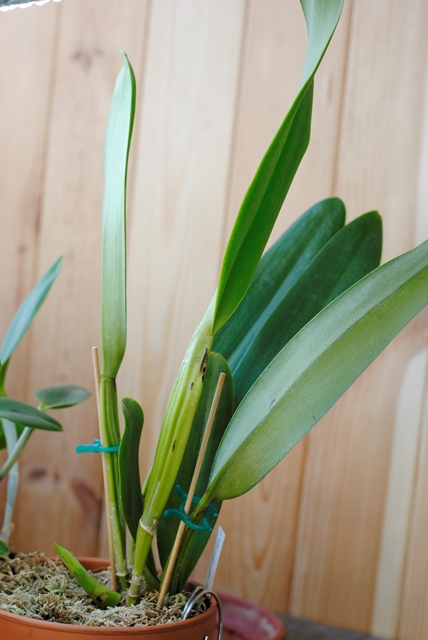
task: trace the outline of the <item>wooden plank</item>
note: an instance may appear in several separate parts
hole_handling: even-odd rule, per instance
[[[428,478],[427,474],[428,436],[428,417],[427,390],[425,390],[425,404],[421,422],[421,434],[417,472],[415,476],[412,506],[412,513],[406,558],[405,571],[399,615],[398,640],[411,640],[428,636],[428,611],[426,606],[428,594],[428,542],[426,533],[428,529],[428,512],[427,497]],[[415,241],[420,242],[428,238],[428,184],[426,179],[428,167],[428,65],[426,63],[424,89],[425,94],[424,105],[424,118],[421,130],[421,142],[418,178],[417,216],[415,234]],[[423,315],[419,322],[420,330],[422,333],[426,326],[427,314]],[[427,54],[424,59],[428,62]]]
[[[426,392],[426,376],[428,360],[428,350],[424,349],[411,358],[406,367],[398,397],[389,474],[387,488],[384,517],[372,617],[371,629],[374,634],[387,638],[396,638],[400,613],[400,607],[405,569],[408,537],[420,439],[420,431],[424,399]]]
[[[362,630],[370,630],[382,530],[382,522],[387,486],[396,403],[404,368],[424,342],[422,317],[412,323],[367,371],[309,437],[302,496],[291,605],[292,613],[330,623]],[[416,224],[416,195],[419,154],[419,137],[423,96],[420,89],[424,81],[427,19],[425,2],[414,2],[411,11],[397,1],[372,3],[363,1],[354,4],[351,28],[351,43],[337,168],[336,191],[350,205],[352,216],[377,206],[385,218],[385,260],[413,246]]]
[[[1,14],[0,27],[0,59],[8,62],[0,66],[0,158],[2,169],[0,173],[0,218],[1,222],[0,249],[3,267],[0,278],[0,344],[18,306],[35,284],[34,264],[37,259],[39,246],[38,229],[41,209],[45,146],[50,105],[52,68],[56,28],[60,10],[57,4],[43,10],[15,11]],[[24,400],[31,401],[28,376],[30,341],[27,336],[14,354],[8,371],[7,391],[11,396]],[[6,481],[1,483],[0,505],[4,504]],[[4,510],[0,508],[1,518]]]
[[[129,55],[135,61],[136,73],[141,73],[147,3],[138,1],[92,3],[77,0],[63,4],[58,42],[58,53],[55,59],[54,97],[46,160],[43,207],[40,216],[40,256],[35,269],[40,274],[60,253],[65,257],[59,284],[52,293],[49,309],[42,310],[40,321],[33,335],[30,377],[30,389],[52,383],[74,382],[92,388],[91,346],[97,343],[99,334],[100,250],[101,209],[103,188],[102,163],[105,129],[115,78],[121,66],[120,49],[126,44]],[[35,434],[25,460],[18,524],[17,546],[24,549],[38,547],[53,552],[53,542],[57,541],[81,555],[95,554],[99,530],[102,500],[101,460],[75,455],[75,445],[92,441],[97,435],[96,404],[94,400],[64,414],[65,433],[61,435]],[[31,535],[26,527],[31,521]],[[43,507],[43,519],[38,515]]]
[[[249,3],[236,127],[233,161],[228,202],[226,232],[230,230],[242,199],[262,156],[295,97],[305,53],[305,22],[298,3],[271,0],[261,3],[256,1]],[[287,609],[291,581],[305,444],[301,443],[259,486],[247,495],[224,505],[221,514],[221,522],[227,536],[216,582],[217,587],[262,603],[281,612]],[[316,84],[312,145],[303,161],[273,235],[273,239],[305,209],[322,198],[330,195],[334,174],[335,142],[338,135],[339,116],[343,87],[343,76],[346,57],[349,11],[347,6],[339,27],[320,69]]]
[[[425,404],[422,419],[422,425],[417,472],[415,479],[414,499],[412,505],[413,509],[407,550],[404,581],[399,612],[399,621],[397,639],[402,640],[412,640],[426,637],[428,632],[428,613],[426,604],[428,596],[428,546],[426,533],[428,529],[428,511],[426,501],[428,482],[428,409],[427,396],[425,393]]]

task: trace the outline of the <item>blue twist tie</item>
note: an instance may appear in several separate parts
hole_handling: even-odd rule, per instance
[[[209,523],[206,516],[218,516],[217,511],[213,503],[209,506],[206,512],[206,515],[202,520],[202,524],[198,525],[192,522],[189,517],[185,512],[185,506],[187,495],[178,484],[174,487],[176,492],[183,500],[183,501],[178,509],[166,509],[163,514],[166,517],[172,516],[178,518],[185,523],[186,526],[196,531],[205,532],[212,531],[212,528]],[[197,497],[192,497],[192,504],[198,504],[202,498]]]
[[[102,447],[100,439],[94,439],[94,444],[88,444],[80,445],[76,446],[76,451],[78,454],[87,453],[116,452],[120,451],[119,450],[119,444],[114,446],[108,447]]]

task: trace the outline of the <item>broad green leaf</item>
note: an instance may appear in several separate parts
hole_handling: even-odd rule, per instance
[[[328,198],[314,205],[304,213],[291,225],[262,257],[254,277],[246,294],[238,308],[215,336],[213,348],[224,356],[233,370],[235,361],[239,360],[249,338],[256,333],[263,318],[270,308],[275,297],[284,295],[298,280],[321,249],[335,233],[344,226],[346,213],[344,204],[339,198]]]
[[[83,388],[75,385],[56,385],[38,390],[34,394],[35,399],[39,402],[40,408],[43,412],[52,409],[59,409],[73,406],[82,402],[91,396],[90,392]]]
[[[119,468],[120,490],[121,500],[123,512],[131,535],[135,540],[139,520],[143,510],[143,500],[141,490],[141,484],[139,468],[139,445],[143,427],[144,417],[143,411],[138,402],[130,398],[124,398],[122,401],[122,408],[125,421],[125,425],[124,432],[121,439],[119,453]]]
[[[16,400],[8,398],[0,398],[0,417],[8,420],[16,424],[23,425],[35,429],[39,429],[51,431],[62,431],[62,425],[55,419],[32,406]]]
[[[129,151],[134,118],[136,89],[134,73],[126,55],[122,53],[123,67],[117,78],[109,116],[104,153],[104,169],[105,185],[103,207],[102,262],[102,301],[101,336],[102,374],[115,379],[126,348],[126,183]]]
[[[17,311],[9,327],[0,351],[0,361],[2,365],[8,362],[13,352],[19,343],[29,327],[33,319],[43,303],[52,285],[59,273],[61,266],[62,258],[59,258],[45,273],[31,292],[23,301]]]
[[[254,274],[286,195],[309,142],[313,93],[313,77],[336,27],[343,5],[343,0],[316,0],[320,4],[315,8],[313,2],[302,2],[308,29],[308,52],[299,92],[284,121],[265,155],[247,192],[238,215],[227,246],[221,270],[214,314],[213,327],[214,333],[226,322],[244,296]]]
[[[245,493],[262,479],[318,421],[393,338],[428,302],[428,242],[425,243],[370,273],[327,306],[290,341],[261,375],[245,397],[232,419],[217,452],[210,478],[210,485],[202,501],[202,507],[215,500],[229,499]]]
[[[379,265],[381,256],[382,228],[380,216],[375,211],[360,217],[337,232],[312,260],[291,287],[281,287],[261,316],[257,318],[257,300],[253,300],[253,309],[250,315],[256,321],[241,345],[239,354],[230,358],[235,384],[235,403],[239,403],[257,378],[289,340],[323,308],[344,291]]]
[[[55,542],[55,547],[61,560],[77,581],[86,592],[92,599],[96,605],[101,608],[118,605],[121,599],[121,595],[96,580],[94,576],[88,572],[72,553]]]
[[[187,493],[192,479],[193,473],[218,381],[221,372],[225,373],[226,377],[201,470],[195,492],[195,496],[202,496],[206,489],[213,460],[224,431],[233,413],[233,380],[228,364],[220,354],[212,352],[208,360],[204,386],[184,456],[175,483],[179,485],[183,491]],[[191,543],[186,551],[185,557],[181,553],[176,566],[180,569],[173,577],[170,587],[174,593],[174,585],[175,581],[186,582],[208,541],[211,532],[194,532]],[[178,518],[172,517],[161,517],[157,531],[157,542],[161,566],[164,568],[174,543],[179,524]],[[166,509],[178,509],[183,500],[174,488],[166,505]],[[215,525],[216,517],[212,515],[208,518],[211,528]],[[217,505],[218,511],[221,505]]]

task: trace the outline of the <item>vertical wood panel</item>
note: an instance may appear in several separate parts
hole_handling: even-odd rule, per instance
[[[428,436],[428,397],[425,391],[425,404],[421,422],[421,433],[418,464],[414,485],[414,490],[412,506],[412,515],[408,540],[404,579],[399,616],[399,629],[398,636],[399,640],[412,640],[428,636],[428,611],[427,607],[428,591],[428,538],[426,534],[428,527],[428,476],[427,472]],[[417,213],[415,242],[421,242],[428,237],[428,182],[427,178],[428,160],[428,51],[425,55],[424,119],[421,129],[421,145],[418,174]],[[425,342],[428,342],[427,329],[427,317],[424,313],[419,319],[419,330],[425,332]]]
[[[424,399],[426,392],[426,378],[428,350],[424,349],[410,360],[405,371],[398,398],[394,429],[389,475],[378,567],[371,628],[375,635],[388,638],[396,636],[400,614],[400,607],[405,571],[406,554],[416,473]]]
[[[412,520],[410,525],[409,540],[407,551],[404,581],[399,610],[399,617],[398,636],[399,640],[415,640],[426,637],[428,633],[428,612],[427,608],[428,588],[428,544],[427,540],[428,520],[427,498],[428,490],[428,410],[427,397],[425,397],[425,404],[422,419],[422,425],[417,474],[415,480],[415,485]]]
[[[52,5],[45,11],[16,11],[1,15],[0,26],[0,60],[8,62],[0,67],[0,159],[2,168],[0,172],[0,252],[3,267],[0,272],[0,344],[18,306],[34,285],[36,280],[34,269],[39,250],[39,227],[43,195],[42,191],[47,130],[50,107],[52,72],[55,58],[55,38],[60,9],[58,5]],[[8,373],[6,390],[11,396],[23,400],[30,400],[29,392],[30,349],[31,338],[27,335],[13,356]],[[4,504],[6,481],[0,484],[0,505]],[[1,460],[5,457],[2,451]]]
[[[404,368],[414,354],[426,345],[421,317],[409,326],[369,369],[309,437],[291,604],[294,613],[362,630],[370,630],[386,492],[397,397]],[[377,206],[384,217],[385,235],[384,260],[411,247],[416,223],[416,194],[423,95],[420,90],[425,78],[426,50],[426,4],[414,2],[411,11],[400,2],[354,3],[352,20],[351,43],[337,173],[336,192],[350,204],[352,215]]]

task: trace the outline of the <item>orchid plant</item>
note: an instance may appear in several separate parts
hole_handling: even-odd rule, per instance
[[[126,178],[135,107],[135,78],[126,54],[114,91],[105,146],[105,193],[103,209],[103,271],[99,413],[107,476],[106,486],[118,590],[127,590],[128,605],[138,600],[143,576],[148,587],[174,593],[182,589],[208,540],[223,501],[240,496],[256,485],[312,428],[399,331],[428,303],[428,246],[427,242],[379,268],[382,237],[381,221],[377,212],[367,213],[345,225],[345,206],[338,198],[327,198],[304,213],[263,256],[269,236],[309,141],[315,74],[339,20],[344,0],[300,0],[308,28],[307,55],[298,94],[265,155],[243,201],[226,248],[216,290],[206,312],[191,339],[166,407],[158,443],[149,475],[141,483],[138,462],[138,448],[143,425],[143,411],[135,399],[123,398],[124,429],[121,436],[116,380],[126,347]],[[57,545],[61,557],[96,601],[104,605],[119,602],[117,591],[101,588],[82,568],[72,554]],[[224,380],[214,419],[208,420],[219,379]],[[212,427],[202,461],[199,453],[207,421]],[[162,571],[158,576],[151,551],[156,539]]]
[[[19,458],[34,430],[62,431],[62,424],[45,412],[49,410],[70,407],[84,401],[90,394],[86,389],[72,385],[60,385],[44,388],[35,392],[35,398],[38,402],[38,408],[18,400],[8,397],[6,391],[6,376],[12,355],[27,331],[49,292],[60,271],[62,260],[60,257],[45,273],[28,296],[24,299],[13,318],[0,349],[0,449],[7,449],[7,458],[0,468],[0,481],[7,479],[8,484],[3,523],[0,533],[0,556],[9,553],[9,541],[13,526],[12,520],[19,482]]]

